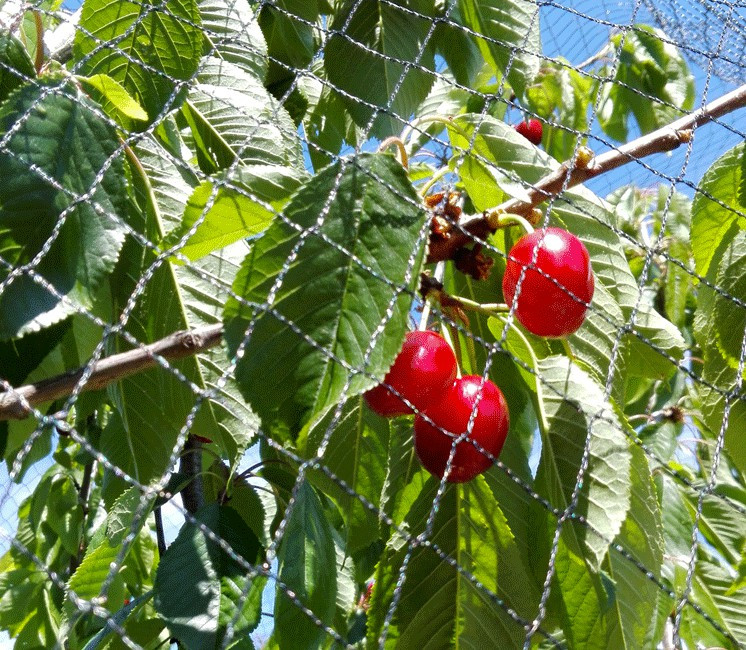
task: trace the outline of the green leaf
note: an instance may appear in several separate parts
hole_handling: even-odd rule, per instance
[[[313,74],[301,76],[296,82],[299,89],[308,101],[308,107],[303,119],[304,132],[309,144],[308,151],[314,169],[319,170],[333,161],[335,155],[339,153],[345,143],[351,146],[356,146],[359,129],[347,112],[342,98],[330,84],[320,81],[324,78],[323,61],[319,60],[313,64],[312,70]]]
[[[656,578],[660,579],[663,560],[663,534],[660,508],[647,459],[643,450],[633,444],[630,448],[631,458],[631,487],[629,512],[615,541]],[[646,638],[657,612],[657,600],[660,589],[651,579],[628,559],[612,548],[608,556],[609,574],[616,586],[615,610],[610,630],[609,647],[634,649],[644,647]]]
[[[435,68],[432,49],[426,46],[434,15],[434,0],[413,0],[407,3],[376,0],[345,0],[331,24],[331,35],[325,46],[324,63],[329,81],[342,92],[344,101],[353,120],[363,128],[375,117],[369,135],[380,138],[399,133],[410,117],[427,95],[434,81],[434,75],[426,72]],[[412,62],[417,63],[409,68],[405,65]]]
[[[0,29],[0,103],[4,101],[14,89],[23,84],[27,78],[36,78],[36,72],[32,61],[22,42],[15,36],[5,29]]]
[[[135,120],[144,121],[148,121],[148,115],[136,99],[134,99],[120,83],[105,74],[98,74],[88,77],[77,76],[76,78],[100,92],[102,96],[112,104],[117,112],[124,116]]]
[[[538,594],[523,564],[512,532],[484,477],[462,485],[448,485],[441,498],[429,540],[440,550],[422,546],[410,551],[409,544],[396,533],[378,567],[371,611],[368,622],[368,645],[377,644],[405,555],[411,553],[399,602],[387,634],[387,647],[515,647],[521,644],[525,634],[523,627],[507,614],[504,607],[518,608],[518,615],[533,618],[535,603],[527,610],[522,605]],[[430,476],[405,515],[404,529],[413,536],[423,533],[439,484]],[[453,560],[457,566],[445,561],[441,554]],[[495,601],[501,599],[503,607]]]
[[[698,286],[698,301],[694,327],[695,337],[704,354],[703,383],[697,386],[704,421],[713,436],[719,435],[725,422],[725,448],[733,462],[741,473],[746,473],[746,441],[741,433],[746,419],[746,406],[741,399],[731,399],[728,420],[724,421],[727,394],[732,391],[737,379],[741,342],[746,321],[743,307],[738,305],[730,298],[716,292],[704,283]],[[722,288],[728,296],[742,296],[743,286],[746,279],[746,233],[739,231],[731,243],[723,242],[722,249],[718,252],[719,264],[711,267],[707,277],[714,285]],[[740,332],[732,328],[741,327]]]
[[[708,621],[691,607],[685,607],[682,613],[681,637],[683,641],[693,646],[699,641],[710,647],[738,647],[746,643],[746,628],[742,614],[746,605],[746,589],[732,594],[726,594],[733,581],[732,574],[717,564],[699,557],[697,562],[692,584],[691,601],[695,603],[725,630],[731,637],[722,634]],[[677,567],[677,582],[678,592],[683,589],[686,572],[686,567]]]
[[[188,647],[207,648],[220,647],[227,625],[235,617],[234,632],[242,634],[252,631],[259,621],[261,614],[261,595],[266,579],[262,577],[248,577],[246,568],[229,554],[213,537],[228,544],[234,553],[252,566],[257,561],[260,545],[255,535],[232,508],[214,503],[203,508],[196,515],[197,523],[186,523],[161,560],[156,574],[154,604],[158,613],[166,622],[170,632]],[[236,611],[243,591],[248,592],[238,616]],[[209,536],[200,524],[214,535]]]
[[[588,110],[595,93],[594,88],[594,79],[574,69],[569,62],[559,58],[558,62],[550,61],[542,61],[540,70],[534,82],[526,89],[526,96],[532,111],[544,119],[542,143],[546,152],[559,161],[564,161],[571,158],[579,138],[578,133],[584,134],[589,131]],[[581,135],[580,141],[583,145],[587,138]],[[558,122],[562,127],[554,126],[551,122]]]
[[[705,173],[695,194],[692,209],[691,234],[691,243],[697,274],[706,275],[714,258],[717,248],[731,240],[736,231],[734,225],[741,229],[746,229],[746,193],[742,189],[746,181],[746,143],[740,143],[720,157]]]
[[[628,115],[633,114],[642,134],[648,133],[673,121],[692,109],[695,97],[695,83],[686,61],[677,48],[661,30],[645,25],[636,25],[634,30],[613,36],[611,40],[620,57],[613,80],[602,87],[602,101],[598,114],[599,123],[606,133],[620,141],[626,141],[628,132]],[[602,70],[601,75],[608,75],[611,71]]]
[[[428,95],[420,104],[415,114],[415,119],[432,116],[457,115],[463,111],[470,96],[469,92],[454,85],[454,80],[446,70],[440,77],[436,79]],[[437,137],[441,141],[446,142],[444,124],[438,122],[429,124],[425,122],[412,130],[410,138],[405,142],[410,155],[414,155],[427,144]]]
[[[411,299],[398,288],[414,287],[421,262],[424,213],[401,165],[390,155],[364,154],[355,159],[341,161],[318,174],[297,192],[284,211],[285,220],[276,220],[254,244],[232,288],[243,300],[229,299],[225,309],[226,339],[232,357],[247,336],[246,344],[235,373],[243,393],[267,430],[294,437],[303,425],[338,401],[349,380],[348,397],[358,394],[375,384],[375,380],[359,373],[359,369],[382,379],[399,351],[405,333]],[[274,295],[272,312],[261,307],[272,290]],[[373,338],[381,324],[385,328]],[[286,268],[291,253],[293,262]],[[279,278],[282,284],[273,290]]]
[[[541,398],[541,405],[548,428],[542,430],[542,452],[536,478],[538,489],[556,509],[564,510],[569,504],[571,493],[575,487],[586,437],[590,435],[589,463],[583,479],[575,512],[583,515],[591,526],[607,539],[613,539],[619,532],[630,508],[630,484],[629,475],[631,458],[629,444],[614,410],[604,398],[602,387],[589,375],[564,357],[554,356],[538,361],[538,372],[545,386]],[[568,522],[563,528],[565,539],[573,553],[584,556],[593,570],[598,568],[608,548],[608,542],[589,531],[587,526]]]
[[[231,463],[248,447],[256,430],[256,419],[238,395],[232,380],[221,381],[227,365],[224,350],[217,348],[173,363],[187,382],[165,368],[157,367],[110,386],[108,390],[116,411],[101,435],[100,448],[110,461],[144,484],[161,475],[168,469],[177,438],[198,397],[192,386],[215,392],[215,397],[202,400],[189,432],[211,439],[221,445]],[[217,323],[237,268],[237,262],[246,250],[245,244],[240,242],[187,266],[175,266],[168,262],[156,265],[151,278],[137,301],[126,328],[140,342],[154,342],[174,332]],[[137,227],[152,240],[163,239],[165,215],[160,212],[161,205],[168,209],[177,209],[178,196],[164,192],[157,193],[154,187],[137,175],[136,191],[146,213]],[[155,253],[133,240],[116,277],[116,300],[124,304],[130,297],[136,280],[154,263]],[[107,474],[105,493],[108,500],[125,486]],[[117,338],[111,347],[130,348]],[[182,210],[187,197],[181,196]]]
[[[86,316],[76,315],[64,322],[64,335],[54,348],[48,352],[34,370],[25,377],[24,383],[33,383],[78,368],[87,361],[100,340],[102,330]],[[17,454],[27,442],[29,437],[35,432],[39,424],[35,418],[27,418],[22,420],[12,420],[7,423],[8,436],[6,442],[5,458],[10,471]],[[30,466],[48,456],[52,449],[52,426],[43,427],[43,432],[24,459],[20,471],[15,477],[16,481],[21,482]],[[30,343],[43,341],[46,333],[60,331],[58,325],[31,336]],[[19,351],[24,349],[26,337],[20,341],[8,345],[18,345]],[[49,408],[50,403],[39,405],[40,410],[44,412]]]
[[[319,15],[318,0],[276,0],[272,3],[262,5],[259,17],[259,23],[266,39],[270,63],[266,81],[267,85],[278,99],[289,88],[289,84],[295,77],[295,71],[304,69],[311,61],[316,50],[316,41],[318,33],[313,26]]]
[[[473,37],[461,26],[465,24],[459,8],[458,3],[443,2],[439,4],[444,5],[440,11],[440,16],[445,16],[446,9],[450,7],[449,19],[438,22],[431,37],[432,43],[448,65],[448,71],[457,83],[468,88],[476,88],[476,79],[484,64],[483,58],[479,48]],[[451,84],[452,89],[468,94],[466,90],[454,88]],[[440,115],[452,115],[452,112],[442,111]],[[435,84],[442,83],[442,77],[437,77]]]
[[[122,545],[126,536],[132,534],[136,537],[142,529],[152,508],[152,500],[143,499],[141,494],[136,488],[130,488],[115,501],[109,513],[93,535],[82,561],[68,581],[67,586],[69,593],[74,593],[78,598],[90,600],[101,596],[103,584],[107,579],[112,580],[109,590],[122,589],[122,579],[120,575],[130,553],[134,552],[135,544],[131,543],[122,555]],[[65,612],[72,621],[81,614],[68,593],[65,602]],[[116,611],[122,603],[120,595],[119,602],[109,592],[106,605],[110,611]]]
[[[230,166],[238,159],[245,165],[260,164],[284,165],[303,170],[303,158],[295,126],[284,108],[270,96],[260,81],[237,66],[225,61],[212,57],[205,60],[195,83],[190,89],[187,102],[181,112],[189,125],[203,171],[211,173]]]
[[[183,255],[193,260],[198,259],[213,251],[224,247],[241,239],[259,234],[268,226],[306,176],[292,168],[273,165],[243,165],[228,173],[219,174],[216,182],[206,181],[196,188],[186,206],[181,226],[172,233],[169,240],[172,245],[179,241],[201,220],[195,231],[179,250]]]
[[[486,0],[459,0],[458,4],[464,25],[476,32],[477,43],[484,57],[498,74],[503,75],[507,72],[508,81],[519,96],[522,96],[527,86],[531,84],[538,71],[541,60],[540,24],[538,7],[534,3],[523,0],[507,0],[497,3]]]
[[[337,589],[336,556],[331,527],[321,502],[312,487],[304,481],[298,490],[292,513],[289,518],[278,554],[279,568],[279,580],[295,595],[302,605],[310,610],[323,623],[329,626],[335,614]],[[298,605],[289,598],[285,590],[278,587],[275,599],[274,620],[274,633],[280,647],[289,650],[304,650],[318,647],[327,634]]]
[[[157,207],[162,223],[164,234],[169,232],[181,223],[187,200],[199,183],[198,170],[170,154],[164,146],[153,138],[148,136],[141,139],[133,149],[147,176],[152,196],[148,195],[148,188],[141,185],[135,185],[134,190],[142,204],[153,202]],[[159,125],[159,129],[168,130],[176,140],[176,145],[180,150],[184,145],[174,132],[176,127],[167,121]]]
[[[144,638],[137,634],[133,634],[133,630],[126,628],[126,632],[130,642],[141,643],[151,641],[158,637],[160,632],[163,628],[163,623],[159,621],[137,621],[137,627],[139,632],[145,632]],[[144,604],[152,598],[153,594],[152,590],[141,596],[134,598],[130,602],[115,613],[110,619],[120,627],[126,622],[129,616],[135,609]],[[111,635],[116,633],[110,626],[106,625],[103,629],[92,638],[85,646],[83,650],[97,650],[102,643]],[[117,638],[116,636],[109,648],[117,648]],[[122,641],[122,646],[126,647]]]
[[[323,439],[328,436],[325,451],[320,462],[338,478],[345,481],[348,487],[378,508],[386,474],[386,462],[391,426],[388,420],[377,415],[365,406],[361,395],[347,401],[338,418],[334,418],[336,409],[332,409],[310,429],[302,448],[307,458],[316,453]],[[368,546],[378,538],[379,524],[377,513],[367,507],[355,496],[351,496],[335,482],[319,471],[309,472],[309,479],[336,503],[346,522],[345,550],[351,555]]]
[[[8,285],[0,297],[0,339],[22,336],[60,321],[74,311],[74,305],[90,308],[97,291],[116,263],[126,232],[122,219],[127,213],[124,171],[116,130],[93,112],[91,103],[70,83],[61,85],[64,94],[50,91],[61,86],[58,82],[48,78],[36,85],[23,87],[13,93],[0,108],[0,135],[13,130],[0,161],[0,254],[7,263],[16,267],[33,262],[34,270],[71,302],[67,304],[24,274]],[[37,254],[48,244],[54,228],[59,226],[59,233],[42,259],[34,263]],[[5,267],[0,270],[0,277],[6,278],[8,273]],[[90,198],[77,203],[77,198],[89,194]],[[60,215],[64,212],[64,224],[60,226]]]
[[[123,4],[115,0],[88,0],[84,3],[74,43],[74,56],[76,61],[81,61],[80,72],[88,76],[106,74],[121,84],[131,94],[139,99],[151,119],[155,118],[168,103],[174,103],[172,96],[177,82],[191,79],[197,70],[203,44],[199,13],[196,0],[169,0],[168,6],[155,7],[137,0]],[[116,44],[116,47],[101,47],[101,43]]]
[[[224,61],[233,64],[262,81],[267,73],[267,44],[248,0],[198,0],[198,6],[205,38],[205,55],[217,56]]]

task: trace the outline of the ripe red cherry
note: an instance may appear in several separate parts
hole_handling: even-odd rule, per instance
[[[488,469],[492,464],[492,460],[474,446],[469,439],[476,442],[485,450],[497,458],[502,448],[509,429],[509,415],[506,402],[500,389],[491,381],[485,381],[482,387],[482,377],[471,375],[457,380],[425,409],[425,414],[437,427],[420,414],[414,420],[414,442],[416,453],[422,464],[429,472],[442,479],[455,438],[444,433],[438,427],[456,436],[462,435],[466,430],[473,409],[481,390],[482,395],[477,407],[477,411],[470,435],[458,443],[447,480],[454,483],[466,482]]]
[[[587,249],[579,239],[567,231],[552,227],[526,235],[517,241],[510,251],[502,284],[505,300],[509,306],[514,300],[516,285],[523,268],[527,268],[518,298],[515,314],[527,330],[539,336],[551,338],[560,338],[575,332],[582,324],[594,292],[594,278]],[[535,248],[541,242],[533,268],[529,268]]]
[[[527,121],[522,121],[514,126],[515,130],[535,145],[541,144],[543,131],[542,123],[537,119],[531,119]]]
[[[431,396],[447,388],[455,379],[457,370],[457,363],[453,350],[441,336],[431,331],[416,331],[407,333],[404,344],[393,365],[381,384],[368,391],[364,396],[370,408],[377,413],[388,417],[409,414],[414,412],[404,401],[386,386],[391,387],[415,406],[418,410],[422,410],[429,404]]]

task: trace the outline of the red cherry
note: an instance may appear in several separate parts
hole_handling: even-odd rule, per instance
[[[393,365],[384,379],[384,382],[365,393],[364,397],[370,408],[377,413],[388,417],[409,414],[414,412],[404,401],[386,386],[391,387],[415,406],[418,410],[422,410],[429,404],[431,397],[449,386],[456,379],[457,363],[453,350],[441,336],[431,331],[415,331],[407,333],[404,344]]]
[[[587,249],[579,239],[567,231],[552,227],[526,235],[517,241],[510,251],[502,284],[505,301],[509,306],[513,302],[517,283],[523,268],[527,268],[514,313],[527,330],[539,336],[550,338],[560,338],[575,332],[582,324],[594,292],[594,278]],[[537,244],[539,248],[533,268],[529,268]]]
[[[543,131],[542,123],[537,119],[529,119],[531,120],[521,122],[515,125],[514,127],[517,132],[535,145],[541,144]]]
[[[423,412],[435,425],[420,415],[415,418],[414,429],[414,441],[416,453],[422,464],[429,472],[441,479],[444,475],[454,438],[443,433],[442,429],[456,436],[462,435],[466,430],[477,396],[481,393],[472,429],[468,437],[458,442],[447,481],[455,483],[467,482],[492,466],[492,460],[474,446],[470,438],[495,457],[499,456],[509,429],[509,414],[506,402],[500,389],[490,380],[485,381],[483,387],[481,376],[470,375],[457,380]]]

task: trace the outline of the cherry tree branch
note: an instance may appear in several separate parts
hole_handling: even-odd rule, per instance
[[[542,202],[561,193],[569,173],[566,187],[573,187],[589,179],[650,155],[669,151],[690,140],[694,129],[746,105],[746,84],[715,100],[704,107],[662,128],[594,158],[586,165],[577,165],[572,168],[564,164],[532,186],[528,193],[529,201],[512,199],[481,214],[464,216],[445,239],[431,241],[428,257],[429,262],[449,260],[458,249],[471,242],[473,237],[485,238],[493,229],[490,224],[495,223],[497,214],[508,213],[526,216]],[[132,376],[157,365],[156,357],[175,359],[191,356],[220,344],[223,333],[223,325],[218,324],[193,330],[177,332],[147,346],[108,357],[95,363],[88,379],[83,387],[84,391],[97,390],[126,377]],[[0,420],[23,419],[31,415],[30,407],[70,395],[83,376],[86,369],[80,369],[0,393]]]
[[[611,171],[629,163],[654,154],[670,151],[690,140],[694,129],[746,105],[746,84],[713,101],[702,108],[659,129],[594,158],[586,165],[577,165],[570,168],[567,162],[528,188],[529,201],[511,199],[481,214],[464,216],[446,238],[432,241],[428,254],[428,263],[451,259],[456,251],[476,238],[483,239],[494,229],[490,227],[490,215],[497,213],[510,213],[526,216],[539,204],[559,194],[564,187],[573,187],[601,174]]]
[[[222,339],[223,329],[222,323],[193,330],[176,332],[152,344],[105,358],[95,363],[89,378],[83,387],[84,391],[101,389],[119,380],[139,373],[157,365],[156,356],[170,360],[188,357],[218,345]],[[34,406],[70,395],[84,374],[85,367],[6,392],[0,392],[0,420],[23,419],[30,415],[29,406]]]

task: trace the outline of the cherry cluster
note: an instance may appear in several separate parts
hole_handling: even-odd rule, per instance
[[[474,374],[457,378],[458,368],[456,356],[446,340],[434,331],[415,331],[407,333],[403,347],[382,383],[366,393],[364,397],[370,408],[381,416],[392,417],[414,413],[414,447],[420,462],[430,473],[442,479],[449,466],[447,481],[457,483],[469,481],[489,468],[500,453],[509,430],[509,412],[503,392],[490,380]],[[588,252],[582,242],[569,232],[558,228],[546,228],[524,236],[515,243],[509,254],[502,284],[504,296],[508,305],[514,304],[515,317],[530,333],[547,338],[561,338],[573,333],[581,326],[594,291],[594,280]]]

